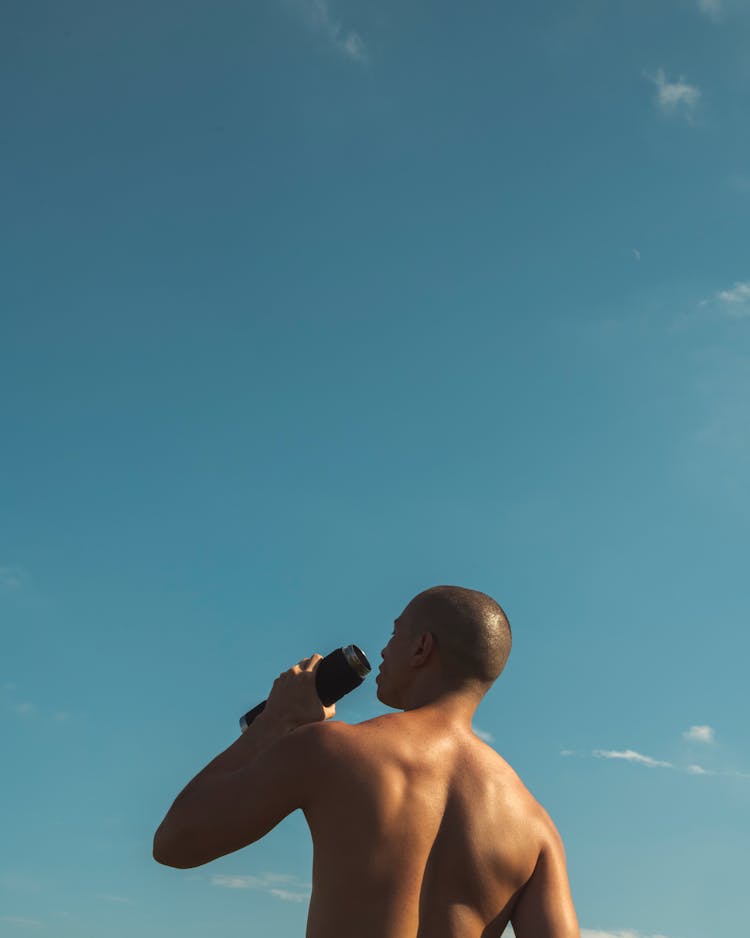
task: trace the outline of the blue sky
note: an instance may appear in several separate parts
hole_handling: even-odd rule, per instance
[[[571,884],[585,938],[744,936],[750,835],[750,747],[747,726],[750,321],[749,3],[739,1],[474,4],[262,0],[258,3],[9,3],[0,37],[3,156],[0,390],[2,405],[0,552],[2,819],[0,934],[81,938],[304,933],[312,851],[303,816],[294,814],[257,845],[194,871],[166,870],[151,859],[152,832],[184,783],[237,736],[239,715],[267,694],[274,676],[304,656],[356,641],[377,664],[395,618],[414,594],[439,582],[483,589],[504,605],[515,639],[506,673],[479,707],[475,727],[513,766],[556,821],[566,844]],[[382,712],[372,679],[338,705],[338,718],[354,723]]]

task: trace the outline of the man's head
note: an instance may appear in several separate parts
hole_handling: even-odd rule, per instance
[[[407,709],[451,695],[460,694],[478,701],[488,690],[503,670],[511,649],[511,632],[507,618],[498,603],[485,593],[456,586],[435,586],[420,593],[412,599],[395,622],[393,635],[381,653],[383,660],[378,678],[378,698],[387,705],[399,709]]]

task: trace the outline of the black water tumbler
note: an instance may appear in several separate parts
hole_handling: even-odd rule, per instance
[[[333,651],[322,659],[316,669],[315,674],[316,691],[323,705],[329,706],[360,685],[371,670],[371,666],[364,652],[357,645],[348,645]],[[240,727],[243,734],[249,725],[264,709],[267,701],[264,700],[240,718]]]

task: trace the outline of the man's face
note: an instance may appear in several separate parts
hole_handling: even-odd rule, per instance
[[[382,662],[376,680],[378,699],[388,706],[398,709],[404,709],[400,700],[402,691],[410,683],[411,671],[408,667],[411,643],[407,628],[407,609],[395,620],[392,634],[388,642],[381,652]]]

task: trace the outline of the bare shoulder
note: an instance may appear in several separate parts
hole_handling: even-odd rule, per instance
[[[510,763],[495,749],[477,737],[474,742],[478,757],[482,759],[487,771],[501,780],[506,790],[512,793],[517,800],[517,806],[529,815],[528,819],[536,831],[537,825],[544,825],[547,814]]]
[[[338,720],[328,720],[304,724],[295,728],[289,735],[294,736],[300,748],[311,750],[315,749],[322,750],[331,750],[342,744],[350,735],[351,725]]]
[[[335,719],[323,721],[304,725],[294,730],[292,734],[299,734],[304,737],[300,740],[301,747],[309,751],[314,751],[328,758],[334,758],[338,755],[349,758],[356,750],[367,751],[372,739],[372,733],[362,729],[363,724],[351,724]]]

